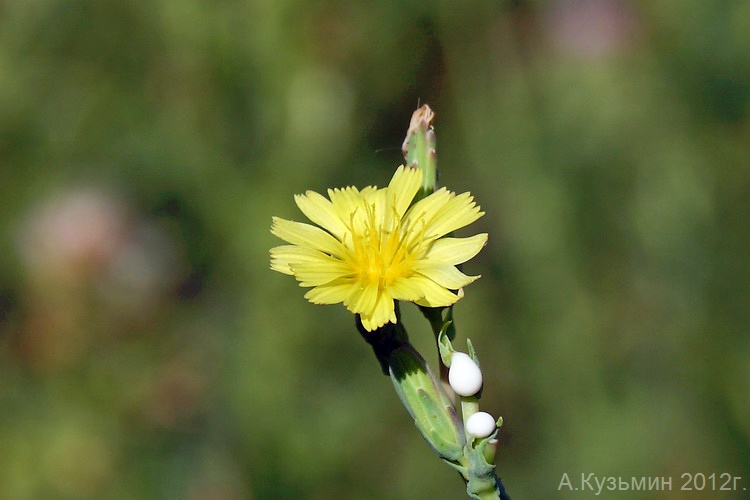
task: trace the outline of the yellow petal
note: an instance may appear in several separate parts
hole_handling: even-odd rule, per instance
[[[429,307],[439,307],[453,305],[460,297],[426,277],[422,276],[414,276],[409,279],[419,286],[423,293],[423,298],[417,301],[417,304]]]
[[[294,199],[297,205],[304,214],[309,219],[334,235],[337,239],[342,240],[344,235],[347,231],[347,226],[341,219],[339,214],[336,210],[331,202],[323,196],[313,191],[308,191],[303,195],[295,195]]]
[[[360,319],[364,328],[368,331],[373,331],[382,326],[373,321],[371,317],[363,315],[360,315]]]
[[[395,172],[388,186],[388,195],[391,199],[398,218],[400,219],[406,212],[419,189],[422,181],[422,171],[415,168],[408,168],[401,165]]]
[[[388,287],[388,293],[396,300],[410,301],[412,302],[422,298],[424,294],[422,290],[417,283],[413,282],[410,278],[399,277],[392,282]]]
[[[381,293],[371,312],[360,314],[360,318],[365,329],[369,331],[373,331],[389,322],[395,323],[397,321],[393,299],[386,293]]]
[[[484,214],[473,200],[469,192],[457,195],[442,188],[413,205],[405,216],[408,226],[424,224],[424,232],[418,236],[424,239],[432,239],[441,237],[450,232],[470,224],[478,219]]]
[[[425,236],[429,238],[438,238],[455,230],[468,225],[480,218],[484,214],[473,200],[473,197],[468,193],[464,193],[453,197],[436,213],[426,229]]]
[[[383,231],[384,217],[386,213],[386,189],[373,189],[363,193],[363,197],[351,218],[351,225],[352,231],[360,237],[373,231],[378,232]]]
[[[332,206],[339,219],[351,229],[350,222],[351,215],[362,205],[363,195],[356,187],[348,187],[341,189],[329,189],[328,192]]]
[[[378,327],[382,326],[389,322],[395,323],[397,320],[395,313],[395,306],[392,297],[387,293],[381,293],[379,296],[372,315],[372,319],[373,323],[378,323]]]
[[[285,220],[277,217],[273,217],[271,232],[278,237],[292,244],[315,249],[340,258],[344,258],[344,252],[341,243],[331,235],[325,231],[317,227],[308,224]]]
[[[304,263],[317,263],[331,258],[329,256],[317,250],[305,247],[301,247],[294,245],[284,245],[275,247],[270,250],[271,258],[271,268],[276,271],[291,275],[295,274],[290,267],[293,265]]]
[[[469,284],[479,278],[479,276],[467,276],[452,265],[439,264],[423,261],[414,265],[414,270],[442,287],[452,290],[456,290]]]
[[[420,200],[412,206],[404,216],[404,226],[416,233],[417,226],[422,227],[430,222],[435,214],[450,200],[452,193],[445,188],[441,188],[428,196]]]
[[[327,262],[320,260],[313,262],[291,264],[290,266],[296,278],[301,282],[300,285],[306,287],[324,285],[338,279],[351,277],[352,273],[351,266],[347,263],[330,258]]]
[[[344,302],[349,310],[355,313],[370,315],[376,304],[378,299],[378,283],[368,283]]]
[[[427,253],[426,258],[432,261],[441,262],[454,265],[466,262],[475,256],[486,244],[488,236],[485,232],[471,237],[465,238],[442,238],[435,241],[431,248]]]
[[[304,297],[312,303],[317,304],[335,304],[343,302],[346,298],[350,296],[352,292],[353,285],[346,283],[339,284],[320,286],[313,288],[306,293]]]

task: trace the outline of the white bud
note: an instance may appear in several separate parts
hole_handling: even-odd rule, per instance
[[[449,379],[450,384],[455,393],[461,396],[473,396],[481,389],[483,381],[481,371],[476,363],[467,354],[460,352],[454,352],[450,360]]]
[[[466,431],[471,435],[477,438],[484,438],[492,434],[496,429],[496,420],[488,413],[479,411],[473,414],[468,418],[465,424]]]

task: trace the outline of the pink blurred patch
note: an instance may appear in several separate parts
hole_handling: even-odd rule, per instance
[[[23,224],[19,240],[19,249],[21,258],[33,276],[45,275],[50,278],[76,281],[81,278],[108,265],[124,245],[129,218],[125,207],[117,198],[103,191],[88,188],[73,190],[46,201],[34,208]]]
[[[626,0],[556,0],[544,15],[544,23],[552,44],[559,50],[573,55],[585,57],[598,57],[627,50],[633,43],[638,24],[638,20],[633,4]]]

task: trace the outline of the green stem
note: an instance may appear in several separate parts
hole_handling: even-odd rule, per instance
[[[509,500],[510,498],[505,491],[504,486],[496,473],[493,450],[497,444],[489,442],[495,435],[478,441],[467,433],[463,456],[458,459],[459,469],[467,485],[467,493],[471,498],[478,499]],[[441,369],[441,378],[448,386],[448,369],[443,362],[440,353],[440,342],[447,338],[448,348],[452,349],[449,342],[456,337],[456,331],[452,313],[452,307],[436,308],[420,307],[421,311],[429,322],[438,343],[438,358]],[[465,397],[460,397],[462,419],[464,426],[467,419],[479,410],[479,395]],[[473,358],[474,350],[468,340],[469,351]]]
[[[468,418],[479,411],[479,405],[477,396],[463,397],[463,395],[460,399],[462,416],[464,424],[465,424]]]
[[[440,354],[441,340],[445,341],[448,349],[456,334],[452,316],[452,307],[429,308],[420,306],[420,310],[430,323],[438,345],[438,358],[440,369],[440,382],[436,379],[424,360],[409,342],[406,330],[401,321],[397,300],[395,306],[397,320],[371,332],[366,331],[357,315],[357,326],[364,339],[371,345],[384,373],[390,376],[400,400],[414,420],[416,427],[434,450],[446,463],[460,472],[465,481],[468,497],[483,500],[510,500],[493,464],[495,443],[490,443],[496,434],[480,440],[466,434],[464,425],[467,418],[477,412],[479,395],[460,398],[462,418],[458,418],[453,402],[455,395],[449,384],[449,371]],[[434,192],[437,184],[436,139],[433,128],[434,112],[425,104],[414,112],[402,148],[407,166],[420,169],[423,175],[422,186],[412,204]],[[469,342],[470,354],[476,357]]]

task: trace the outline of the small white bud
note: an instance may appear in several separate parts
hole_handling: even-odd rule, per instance
[[[469,416],[465,424],[466,431],[471,435],[479,439],[484,438],[492,434],[496,429],[496,420],[488,413],[480,411]]]
[[[449,377],[449,382],[451,387],[455,393],[461,396],[473,396],[481,389],[483,381],[481,371],[476,363],[467,354],[460,352],[454,352],[450,360]]]

